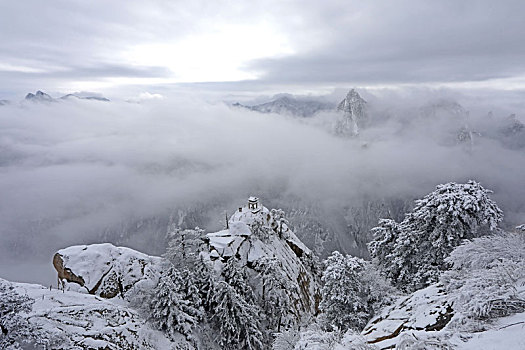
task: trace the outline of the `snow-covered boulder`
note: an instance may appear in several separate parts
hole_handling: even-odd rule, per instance
[[[150,288],[156,284],[163,260],[162,258],[147,255],[126,247],[117,247],[109,243],[99,244],[74,246],[59,250],[53,257],[53,264],[58,274],[58,278],[63,287],[68,290],[73,290],[85,293],[94,294],[106,298],[112,298],[118,296],[125,298],[132,289],[143,287]]]

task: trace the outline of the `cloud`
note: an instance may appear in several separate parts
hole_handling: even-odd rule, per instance
[[[304,6],[304,23],[317,29],[318,31],[306,30],[315,46],[297,50],[297,54],[289,57],[274,59],[264,59],[254,62],[252,68],[266,72],[265,79],[271,82],[329,83],[352,82],[357,85],[388,83],[429,83],[459,81],[473,81],[522,75],[525,70],[523,57],[525,52],[523,45],[516,45],[525,31],[525,26],[520,16],[524,9],[524,3],[517,1],[508,1],[502,6],[495,6],[489,1],[474,1],[429,3],[410,1],[386,3],[379,0],[359,3],[328,2],[337,10],[315,13],[315,6]]]
[[[412,0],[390,2],[378,1],[352,2],[335,0],[323,1],[253,1],[248,4],[228,1],[186,3],[159,0],[146,3],[135,1],[92,1],[88,3],[58,2],[50,3],[31,0],[22,2],[6,2],[0,5],[0,31],[4,34],[5,44],[0,54],[0,77],[5,85],[2,98],[38,89],[50,90],[109,88],[143,85],[139,90],[150,90],[178,82],[254,79],[238,85],[254,87],[294,86],[298,88],[323,89],[327,86],[347,84],[363,86],[406,83],[419,84],[505,80],[525,76],[525,46],[521,44],[525,26],[521,15],[525,9],[524,2],[517,0],[507,0],[497,6],[491,1],[456,1],[424,2]]]
[[[340,210],[348,206],[361,205],[363,198],[417,198],[433,190],[435,184],[474,178],[495,191],[494,198],[506,210],[507,220],[512,224],[524,219],[525,183],[521,174],[525,163],[522,149],[512,149],[491,138],[477,139],[471,152],[451,141],[463,121],[446,116],[436,119],[420,118],[418,108],[430,101],[455,95],[449,91],[398,91],[366,91],[373,119],[382,120],[355,140],[336,138],[328,131],[336,115],[330,113],[308,120],[231,109],[224,104],[207,102],[198,95],[180,95],[142,104],[120,102],[98,103],[92,101],[76,100],[52,104],[27,104],[0,106],[0,194],[0,251],[3,261],[0,265],[10,270],[13,265],[35,259],[35,265],[49,264],[49,273],[38,279],[48,281],[52,274],[50,259],[55,250],[70,245],[102,241],[108,232],[118,233],[122,239],[134,231],[137,235],[127,244],[151,253],[163,245],[162,232],[170,215],[189,208],[196,208],[199,214],[210,218],[206,228],[217,229],[224,211],[231,211],[252,194],[259,195],[270,203],[295,198]],[[496,119],[491,128],[509,113],[509,101],[519,100],[519,94],[483,96],[483,105],[474,96],[456,95],[472,112],[470,122],[480,128],[488,110],[493,110]],[[150,217],[158,222],[149,228]],[[146,225],[139,234],[135,231],[140,225]],[[0,275],[7,276],[9,272],[0,271]]]

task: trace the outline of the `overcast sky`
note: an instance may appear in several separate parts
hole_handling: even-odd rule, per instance
[[[0,98],[13,98],[38,89],[51,92],[98,91],[113,94],[130,89],[153,92],[168,88],[177,83],[239,81],[242,88],[276,87],[286,91],[298,87],[314,89],[341,86],[378,86],[406,84],[437,85],[523,89],[525,84],[525,2],[520,0],[486,1],[339,1],[329,0],[275,1],[271,0],[237,1],[117,1],[25,0],[0,2],[0,31],[2,38],[0,57]]]

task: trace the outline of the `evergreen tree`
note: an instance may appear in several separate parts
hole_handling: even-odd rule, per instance
[[[328,329],[335,327],[343,331],[348,329],[361,330],[366,324],[371,314],[367,299],[368,290],[359,277],[359,273],[364,269],[364,260],[349,256],[344,256],[336,251],[325,261],[326,268],[323,274],[322,280],[324,284],[321,291],[322,295],[322,300],[319,306],[323,312],[326,325]]]
[[[423,198],[416,201],[414,210],[406,215],[404,220],[399,224],[389,220],[381,220],[380,225],[373,230],[375,238],[369,245],[369,250],[371,255],[379,265],[381,269],[392,281],[397,286],[405,290],[413,290],[424,287],[437,281],[441,272],[449,268],[445,259],[453,249],[466,239],[471,239],[496,230],[498,222],[502,220],[502,212],[489,197],[490,191],[483,188],[480,184],[470,180],[467,184],[449,183],[437,186],[436,190]]]
[[[264,349],[263,342],[263,335],[260,330],[259,315],[259,309],[245,300],[243,296],[237,293],[234,288],[224,281],[219,281],[214,287],[211,300],[212,310],[212,319],[220,334],[218,341],[219,345],[224,349],[245,349],[249,350],[260,349]]]
[[[189,300],[189,290],[186,284],[190,283],[172,266],[160,276],[159,281],[152,294],[149,305],[151,312],[150,318],[157,327],[163,330],[172,338],[177,332],[189,337],[196,324],[203,317],[202,312],[196,304],[194,300]]]
[[[224,279],[230,286],[234,288],[236,292],[244,297],[248,302],[253,303],[255,300],[255,298],[252,287],[248,283],[248,278],[246,274],[246,269],[242,269],[239,265],[239,261],[232,257],[231,257],[224,266],[222,271],[222,275]]]
[[[272,230],[267,224],[264,220],[264,218],[258,217],[253,220],[253,221],[250,225],[250,229],[253,235],[258,238],[264,242],[267,242],[269,238],[272,231]]]
[[[194,265],[192,270],[193,280],[193,285],[197,291],[194,295],[198,295],[201,301],[205,311],[210,312],[211,294],[213,291],[215,283],[216,283],[215,276],[212,266],[201,256],[199,256]]]
[[[256,271],[258,271],[262,281],[262,287],[261,304],[265,312],[268,323],[268,327],[273,330],[279,332],[286,316],[290,311],[291,301],[288,292],[293,287],[288,280],[283,274],[282,266],[277,259],[261,258],[255,267]]]
[[[168,246],[164,255],[171,263],[178,267],[183,266],[190,267],[196,262],[199,245],[201,243],[200,238],[204,234],[204,230],[197,227],[194,229],[189,229],[183,230],[175,226],[169,228],[168,237]]]

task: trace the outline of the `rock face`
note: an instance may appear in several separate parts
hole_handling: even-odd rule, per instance
[[[338,120],[335,129],[337,134],[345,136],[355,136],[359,134],[359,130],[367,126],[368,122],[368,114],[366,108],[366,101],[360,96],[358,92],[353,89],[351,89],[343,100],[339,104],[337,108],[338,111],[343,113],[342,118]]]
[[[274,210],[270,211],[259,203],[257,198],[251,197],[247,205],[240,208],[229,218],[228,229],[206,235],[209,258],[215,266],[216,270],[220,271],[229,259],[236,259],[238,265],[246,270],[255,293],[264,301],[264,292],[261,287],[260,277],[258,269],[264,261],[272,260],[276,262],[289,287],[286,292],[291,302],[288,319],[291,324],[297,324],[301,319],[317,314],[320,297],[320,283],[313,254],[297,237],[281,218],[280,212]]]
[[[61,286],[67,290],[73,290],[96,295],[106,298],[120,296],[126,299],[129,291],[135,288],[155,286],[162,263],[162,259],[158,257],[153,257],[125,247],[116,247],[108,243],[69,247],[58,251],[53,258],[53,264],[57,272]]]

